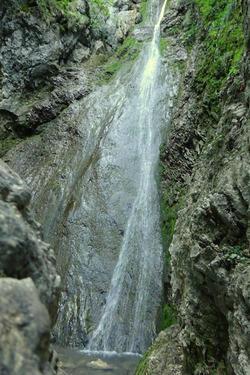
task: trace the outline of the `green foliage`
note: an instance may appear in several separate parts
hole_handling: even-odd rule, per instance
[[[104,76],[102,82],[103,83],[104,83],[110,80],[112,76],[114,76],[122,66],[124,62],[128,61],[129,60],[134,60],[138,55],[141,48],[141,43],[137,42],[136,42],[135,38],[130,37],[126,39],[122,45],[118,50],[116,54],[116,58],[119,60],[114,61],[110,64],[106,66]]]
[[[238,245],[236,245],[228,251],[226,259],[229,262],[235,264],[238,262],[249,264],[250,264],[250,259],[245,256],[244,251],[242,246]]]
[[[113,6],[113,4],[112,0],[90,0],[90,11],[91,25],[95,28],[100,28],[105,22],[105,21],[109,16],[110,15],[109,10],[109,6]]]
[[[191,24],[188,28],[184,36],[184,45],[188,47],[192,47],[197,36],[199,31],[198,26]]]
[[[140,11],[142,18],[142,20],[140,24],[139,24],[140,26],[143,25],[147,17],[148,9],[148,3],[149,2],[145,1],[141,3],[140,6]]]
[[[206,32],[203,37],[203,41],[204,49],[201,54],[201,61],[199,67],[196,84],[196,88],[199,93],[206,91],[211,100],[211,106],[214,112],[218,112],[218,107],[219,93],[223,85],[230,74],[238,74],[238,68],[237,64],[240,59],[245,47],[245,44],[242,27],[242,13],[240,0],[195,0],[200,10],[204,26]]]
[[[127,57],[128,54],[132,47],[134,46],[135,42],[135,38],[127,38],[119,49],[118,48],[117,55],[119,57]]]
[[[0,140],[0,157],[4,156],[8,151],[22,141],[23,140],[18,138],[16,139],[8,139],[10,138],[4,140]]]
[[[173,306],[169,306],[168,304],[165,304],[163,311],[163,329],[166,329],[172,325],[177,323],[177,313]]]
[[[160,39],[160,43],[159,50],[160,48],[160,53],[162,56],[166,47],[169,42],[167,39],[162,38]]]
[[[177,215],[177,213],[183,202],[182,198],[176,203],[171,203],[171,192],[169,191],[166,195],[162,202],[162,228],[161,232],[162,232],[163,247],[165,248],[166,252],[166,257],[168,261],[170,257],[170,256],[168,252],[168,249],[173,237]],[[184,190],[181,190],[179,195],[182,196],[185,194]]]
[[[28,12],[29,10],[29,5],[27,4],[23,4],[22,3],[21,8],[24,12]]]

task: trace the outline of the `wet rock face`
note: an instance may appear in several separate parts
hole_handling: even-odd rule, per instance
[[[32,187],[36,213],[52,235],[49,239],[57,245],[58,253],[64,252],[62,271],[58,268],[64,278],[71,277],[68,272],[70,254],[68,245],[60,246],[60,240],[68,244],[68,235],[76,232],[65,223],[73,207],[77,204],[74,189],[94,157],[108,119],[105,114],[105,121],[100,127],[98,118],[103,116],[103,106],[93,111],[86,120],[81,120],[88,110],[80,100],[89,93],[89,81],[98,78],[90,76],[95,73],[95,69],[86,72],[86,68],[78,66],[89,57],[91,53],[100,54],[107,52],[109,31],[105,31],[104,37],[90,29],[88,23],[78,25],[68,24],[64,31],[60,26],[61,21],[66,22],[61,17],[60,12],[47,16],[41,12],[40,2],[33,0],[29,10],[25,1],[19,0],[1,1],[0,10],[2,21],[0,26],[1,50],[2,91],[0,97],[0,138],[9,142],[36,135],[22,144],[15,160],[21,161],[22,167],[18,168],[19,162],[13,164],[16,169],[29,184],[35,182]],[[5,200],[2,204],[7,213],[3,220],[9,220],[5,227],[11,230],[12,243],[8,242],[7,234],[1,233],[6,251],[2,255],[2,275],[19,278],[31,276],[39,291],[42,302],[45,302],[54,318],[55,312],[54,299],[57,283],[47,258],[54,262],[53,254],[49,246],[40,240],[40,245],[36,243],[35,238],[37,230],[35,221],[30,228],[26,222],[27,206],[20,212],[14,201],[10,208]],[[120,1],[114,7],[114,16],[119,16],[119,38],[115,36],[114,49],[126,37],[133,23],[140,20],[140,5],[130,1]],[[63,323],[64,330],[71,330],[71,322],[79,315],[85,320],[86,304],[77,298],[77,307],[72,314],[70,305],[67,319]],[[82,15],[88,13],[88,7],[83,0],[75,0],[70,3],[77,3]],[[38,164],[42,167],[41,190],[35,181],[39,170]],[[72,172],[71,160],[78,158],[76,171]],[[91,277],[99,280],[99,270],[94,274],[89,266],[87,272],[92,273]],[[98,92],[94,102],[99,102],[104,94]],[[15,182],[14,176],[6,190],[10,191]],[[0,157],[6,153],[6,148],[0,146]],[[16,216],[22,216],[25,222],[16,220]],[[73,298],[73,294],[66,290],[65,295]],[[105,102],[105,107],[109,107],[110,97]],[[99,315],[100,308],[94,308],[95,313]],[[99,297],[95,303],[99,306],[101,302]],[[81,340],[86,339],[81,331]],[[117,230],[119,239],[123,235]],[[9,155],[5,160],[11,162]],[[70,148],[70,155],[65,150]],[[77,247],[82,242],[77,240]],[[100,282],[103,289],[103,278]],[[11,267],[9,259],[13,259]],[[27,263],[27,258],[33,261]]]
[[[243,29],[246,42],[247,51],[245,55],[244,72],[244,88],[243,86],[245,97],[245,102],[247,107],[250,108],[250,83],[249,85],[250,77],[250,4],[249,0],[245,0],[243,3],[243,16],[244,18]]]
[[[54,268],[55,261],[54,254],[49,245],[42,241],[40,225],[34,221],[28,206],[30,199],[30,193],[27,186],[14,171],[9,168],[4,162],[0,160],[0,287],[0,374],[22,374],[29,375],[52,374],[49,364],[49,346],[51,322],[55,319],[57,308],[57,302],[60,280]]]

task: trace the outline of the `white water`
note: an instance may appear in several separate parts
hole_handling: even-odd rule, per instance
[[[132,206],[124,234],[118,262],[115,267],[105,305],[103,310],[101,319],[93,334],[88,347],[92,350],[141,352],[145,350],[155,335],[155,323],[160,302],[162,285],[162,249],[159,220],[159,209],[157,187],[155,180],[155,176],[158,158],[159,148],[161,141],[160,126],[156,121],[157,101],[161,59],[159,51],[159,45],[160,23],[164,14],[165,5],[167,0],[165,0],[160,15],[154,28],[154,35],[142,62],[142,74],[135,84],[139,87],[135,91],[140,93],[136,99],[136,107],[128,108],[124,116],[124,127],[129,121],[125,119],[131,119],[136,136],[135,149],[127,151],[139,158],[138,170],[136,171],[137,189],[137,194]]]

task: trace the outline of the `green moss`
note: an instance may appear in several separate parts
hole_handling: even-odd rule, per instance
[[[90,7],[90,11],[91,25],[95,28],[99,28],[104,25],[104,24],[106,20],[109,16],[110,15],[108,6],[113,6],[113,4],[112,0],[90,0],[89,3]]]
[[[126,55],[128,54],[128,50],[132,48],[130,47],[133,47],[135,43],[135,38],[127,38],[123,43],[121,47],[119,48],[117,52],[117,56],[122,56],[125,51]]]
[[[19,138],[11,139],[13,138],[7,138],[3,140],[0,140],[0,157],[2,157],[10,150],[19,144],[19,143],[27,141],[33,139],[38,141],[42,141],[42,138],[40,134],[38,135],[34,135],[29,137]]]
[[[195,0],[199,8],[204,26],[205,30],[203,45],[203,50],[200,55],[200,62],[195,87],[199,94],[205,91],[210,100],[212,109],[216,114],[218,111],[219,93],[226,80],[230,74],[236,74],[238,71],[238,63],[245,48],[245,44],[242,27],[242,17],[241,0]]]
[[[116,73],[120,68],[122,64],[122,62],[120,61],[118,61],[114,63],[106,68],[106,72],[112,74]]]
[[[9,139],[1,140],[0,143],[0,157],[4,156],[7,152],[22,141],[23,140],[18,138],[16,139]]]
[[[241,245],[235,245],[234,247],[229,249],[227,254],[226,255],[226,259],[228,263],[232,266],[234,266],[238,263],[243,263],[241,264],[249,265],[250,263],[249,252],[245,251]]]
[[[177,313],[173,306],[169,306],[168,304],[165,304],[163,311],[163,324],[162,329],[166,329],[172,325],[177,323]]]
[[[123,42],[122,46],[118,49],[117,53],[117,57],[120,59],[127,60],[125,59],[133,60],[137,57],[141,49],[142,45],[142,43],[136,42],[135,38],[131,37],[129,37]]]
[[[27,4],[23,4],[22,3],[21,8],[24,12],[28,12],[29,10],[29,5]]]
[[[146,352],[143,356],[142,358],[137,365],[135,375],[150,375],[149,371],[149,367],[148,365],[149,361],[149,357],[151,356],[153,352],[163,347],[166,343],[167,342],[163,339],[159,339],[159,337],[154,341],[152,345]]]
[[[53,23],[53,25],[58,23],[57,17],[60,15],[60,24],[61,24],[60,28],[64,33],[68,27],[66,25],[69,23],[79,26],[83,26],[89,23],[89,18],[87,14],[83,15],[78,10],[76,4],[75,4],[69,0],[44,0],[40,1],[36,0],[26,0],[26,2],[21,5],[21,9],[26,12],[31,11],[33,7],[36,7],[40,12],[42,18],[46,20],[46,22]],[[54,22],[56,19],[56,23]]]
[[[169,191],[164,198],[161,205],[162,221],[162,234],[163,246],[166,252],[166,257],[168,261],[170,257],[170,256],[168,252],[168,249],[173,237],[175,226],[177,215],[177,213],[183,202],[182,198],[176,203],[173,204],[171,201],[172,201],[171,196],[171,192]],[[183,196],[185,193],[183,189],[179,195]]]
[[[152,353],[153,349],[151,347],[150,350],[149,348],[145,354],[144,354],[142,358],[139,362],[136,369],[135,375],[147,375],[148,365],[148,359],[149,357]]]
[[[140,51],[142,46],[142,43],[140,43],[136,42],[135,38],[131,37],[129,37],[124,41],[122,45],[118,50],[116,54],[116,60],[112,59],[112,60],[113,61],[106,65],[103,77],[101,83],[105,83],[109,81],[118,71],[123,65],[125,62],[135,60],[139,54]]]
[[[112,76],[116,74],[121,67],[122,66],[122,62],[121,61],[117,61],[112,63],[105,68],[104,77],[103,75],[102,83],[104,83],[110,80]]]
[[[135,52],[131,55],[131,59],[132,61],[136,59],[138,57],[140,50],[139,49],[135,50]]]
[[[140,11],[142,18],[142,20],[140,24],[139,24],[140,26],[143,25],[147,17],[148,9],[148,3],[149,2],[145,1],[141,3],[140,6]]]
[[[159,50],[160,48],[160,54],[163,55],[164,51],[166,48],[166,47],[169,42],[167,39],[161,38],[160,41]]]
[[[189,47],[191,49],[193,46],[197,36],[199,32],[198,26],[194,24],[191,24],[186,31],[184,37],[184,42],[183,42],[185,46]]]
[[[64,31],[65,33],[66,29],[65,25],[60,25],[60,29],[63,33]]]

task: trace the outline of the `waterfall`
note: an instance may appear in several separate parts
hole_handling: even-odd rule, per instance
[[[163,135],[167,128],[180,77],[172,58],[175,48],[170,45],[163,58],[164,65],[159,52],[160,24],[166,3],[160,8],[161,0],[148,0],[148,20],[134,32],[137,48],[141,50],[135,60],[129,56],[122,58],[119,70],[112,80],[102,85],[94,85],[94,89],[87,95],[72,102],[56,119],[48,123],[42,132],[42,138],[26,140],[22,158],[15,157],[15,167],[23,176],[33,192],[32,206],[38,220],[44,227],[45,239],[55,250],[58,273],[62,279],[57,319],[53,332],[54,341],[60,345],[95,350],[142,353],[148,348],[156,334],[156,324],[162,301],[163,260],[157,184],[159,151]],[[83,91],[88,81],[91,85],[91,72],[97,75],[94,80],[98,80],[99,68],[88,67],[89,61],[86,66],[74,68],[74,78],[78,70]]]
[[[160,24],[166,4],[166,0],[156,23],[152,40],[143,56],[142,67],[142,73],[137,81],[135,90],[137,94],[135,106],[125,108],[119,122],[134,128],[134,149],[128,148],[127,152],[139,156],[133,177],[136,181],[137,190],[124,231],[119,257],[114,270],[105,304],[100,321],[93,333],[88,347],[92,350],[142,352],[146,349],[155,335],[155,323],[160,303],[162,290],[162,249],[159,218],[159,202],[155,177],[158,159],[159,148],[161,141],[160,126],[157,122],[157,88],[159,84],[161,58],[159,51]],[[122,155],[127,158],[126,154]]]

